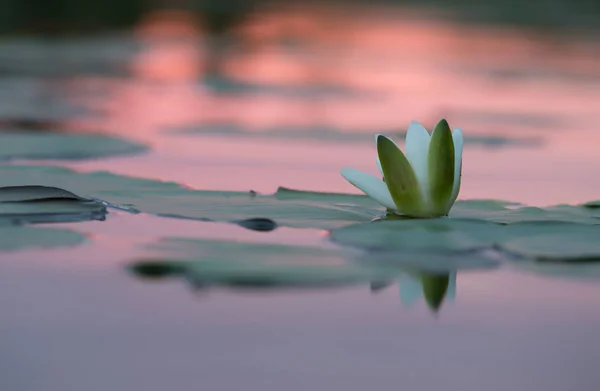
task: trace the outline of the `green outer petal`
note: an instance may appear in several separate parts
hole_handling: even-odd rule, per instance
[[[385,181],[393,200],[399,209],[405,214],[417,217],[423,213],[422,197],[417,179],[413,169],[409,162],[401,150],[388,138],[379,134],[377,137],[377,149],[383,172]]]
[[[429,183],[431,204],[432,212],[440,215],[447,215],[449,202],[453,190],[455,167],[455,155],[454,144],[451,130],[446,120],[442,119],[435,127],[432,137],[428,157]]]

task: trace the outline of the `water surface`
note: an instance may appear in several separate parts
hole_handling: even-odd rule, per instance
[[[345,165],[375,173],[373,133],[400,134],[414,118],[430,127],[442,116],[466,132],[461,199],[494,198],[539,205],[582,202],[600,198],[600,161],[597,156],[600,90],[599,49],[583,40],[501,28],[485,28],[419,19],[408,11],[342,15],[312,10],[297,10],[292,13],[265,13],[239,30],[241,37],[226,52],[218,50],[184,19],[149,18],[130,33],[46,43],[29,38],[1,44],[0,56],[7,69],[0,76],[0,116],[7,127],[106,133],[149,145],[148,153],[87,160],[13,160],[9,164],[52,164],[87,172],[97,170],[180,183],[196,189],[274,191],[278,186],[321,191],[357,192],[338,173]],[[444,303],[439,314],[431,313],[422,299],[408,308],[403,305],[396,285],[373,294],[368,286],[314,291],[195,291],[183,280],[149,281],[136,278],[124,268],[136,257],[153,253],[145,247],[166,236],[181,236],[328,247],[325,231],[282,228],[266,235],[231,225],[180,220],[112,211],[106,221],[57,224],[86,234],[84,246],[0,253],[0,334],[0,388],[8,390],[152,390],[202,388],[217,389],[359,390],[375,386],[407,389],[592,390],[600,381],[593,364],[599,361],[600,287],[595,280],[567,278],[559,272],[543,276],[515,267],[458,273],[456,299]]]

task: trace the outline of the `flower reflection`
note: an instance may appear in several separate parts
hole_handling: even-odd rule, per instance
[[[445,299],[452,302],[454,301],[456,294],[456,272],[451,273],[404,273],[395,281],[398,286],[401,304],[406,308],[412,308],[422,297],[431,311],[436,312],[440,309]],[[370,285],[372,292],[376,292],[386,288],[394,283],[392,282],[377,282],[373,281]]]
[[[445,298],[452,302],[456,295],[456,273],[441,274],[421,273],[417,275],[405,273],[398,280],[400,299],[403,305],[407,308],[412,307],[422,296],[430,310],[438,312]]]

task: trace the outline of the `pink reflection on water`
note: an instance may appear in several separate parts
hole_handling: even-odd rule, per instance
[[[71,164],[80,170],[102,169],[138,176],[178,181],[197,188],[273,191],[278,185],[317,190],[356,192],[338,175],[339,169],[347,165],[375,173],[374,150],[368,141],[378,131],[404,128],[414,118],[431,127],[439,117],[447,117],[452,124],[463,128],[466,135],[540,137],[545,143],[539,148],[509,148],[493,150],[469,143],[464,154],[464,178],[461,198],[502,198],[534,204],[579,202],[600,197],[600,184],[593,179],[600,168],[595,146],[600,142],[600,134],[593,128],[598,119],[598,109],[589,103],[600,99],[600,77],[595,67],[600,56],[599,49],[522,31],[465,26],[419,18],[409,12],[335,12],[301,8],[290,14],[279,9],[257,15],[239,31],[250,44],[231,52],[221,64],[221,72],[230,82],[244,83],[251,92],[229,92],[201,83],[212,54],[209,38],[200,35],[193,19],[180,14],[157,14],[143,22],[135,34],[146,48],[132,58],[130,68],[135,77],[127,80],[85,79],[73,81],[75,89],[79,83],[104,86],[110,96],[83,99],[89,106],[105,114],[96,120],[77,125],[92,130],[100,129],[149,143],[154,151],[144,156]],[[278,126],[284,132],[292,127],[330,127],[346,134],[350,132],[365,134],[365,143],[289,139],[269,137],[170,135],[162,130],[218,122],[232,123],[253,134]],[[315,86],[330,89],[341,88],[342,92],[306,92],[306,97],[271,91],[278,88],[292,91]],[[295,45],[282,44],[282,40],[293,40]]]

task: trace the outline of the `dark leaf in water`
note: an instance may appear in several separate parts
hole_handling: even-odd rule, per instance
[[[371,281],[370,284],[370,290],[375,293],[379,292],[394,284],[394,282],[392,281]]]
[[[153,279],[158,279],[176,275],[182,272],[182,264],[175,262],[168,262],[148,260],[141,260],[130,266],[130,270],[138,276]]]
[[[584,204],[582,206],[589,209],[600,209],[600,200],[598,201],[591,201]]]
[[[277,223],[271,219],[267,218],[250,218],[248,219],[240,220],[235,223],[238,225],[251,230],[262,232],[269,232],[275,230],[277,227]]]

